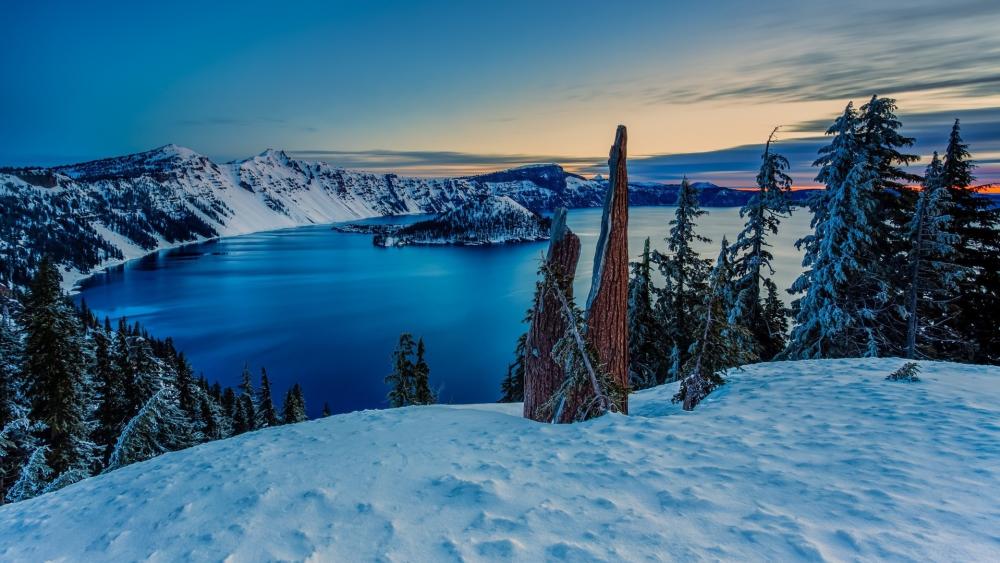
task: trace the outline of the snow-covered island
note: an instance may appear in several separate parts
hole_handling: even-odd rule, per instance
[[[470,200],[431,219],[405,225],[352,223],[333,226],[334,230],[347,233],[365,233],[373,235],[373,243],[377,246],[387,247],[413,245],[482,245],[540,241],[547,240],[550,220],[528,209],[506,196],[483,195]]]
[[[997,561],[1000,557],[1000,498],[1000,367],[923,362],[919,383],[897,383],[884,378],[905,361],[891,358],[779,362],[749,366],[690,413],[671,403],[677,382],[633,394],[630,416],[613,414],[573,425],[540,424],[521,417],[521,404],[430,406],[358,412],[258,431],[172,453],[78,482],[54,493],[0,507],[0,561],[131,561],[135,560],[338,561],[568,560],[573,561],[672,560],[786,561],[801,560]]]

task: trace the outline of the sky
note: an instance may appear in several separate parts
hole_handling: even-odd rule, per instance
[[[736,187],[751,186],[764,140],[779,125],[778,148],[789,157],[797,186],[814,185],[812,163],[827,126],[849,100],[861,104],[873,94],[896,97],[905,132],[918,139],[913,151],[925,157],[943,148],[953,120],[960,117],[983,183],[1000,181],[1000,4],[997,0],[804,2],[800,1],[601,2],[573,1],[394,2],[390,1],[188,2],[66,2],[1,0],[5,24],[0,39],[0,165],[51,165],[132,153],[175,142],[221,161],[248,157],[270,147],[347,167],[429,176],[468,174],[536,162],[557,162],[583,175],[602,173],[617,123],[629,127],[630,174],[635,179],[670,182],[684,176]]]

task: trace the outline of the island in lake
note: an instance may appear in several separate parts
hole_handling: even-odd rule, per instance
[[[373,234],[373,245],[385,247],[415,245],[480,245],[543,241],[549,238],[550,220],[526,208],[507,196],[483,195],[469,200],[453,209],[444,212],[431,219],[406,225],[351,223],[333,226],[337,232]]]

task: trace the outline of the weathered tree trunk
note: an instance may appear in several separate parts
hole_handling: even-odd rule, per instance
[[[609,158],[609,188],[605,199],[600,238],[597,244],[592,285],[587,304],[587,338],[595,348],[603,368],[622,389],[627,390],[617,408],[621,412],[627,414],[628,367],[628,339],[627,316],[628,284],[629,280],[627,235],[628,217],[628,181],[626,165],[626,128],[619,124]],[[579,404],[567,405],[569,413]],[[593,400],[591,395],[577,400]]]
[[[552,412],[543,408],[563,382],[565,377],[563,369],[552,360],[552,348],[565,334],[568,327],[567,320],[557,295],[552,292],[536,293],[525,349],[524,417],[543,422],[551,422]],[[553,218],[551,236],[546,262],[549,274],[558,278],[555,282],[567,299],[572,299],[572,284],[580,254],[580,240],[566,225],[566,209],[557,209]]]

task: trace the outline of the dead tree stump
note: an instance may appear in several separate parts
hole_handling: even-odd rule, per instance
[[[550,292],[540,293],[537,289],[526,342],[524,364],[525,368],[524,383],[524,417],[543,422],[551,422],[552,413],[550,409],[543,408],[563,382],[565,375],[562,367],[553,361],[552,350],[555,345],[564,335],[568,327],[567,320],[557,296]],[[580,254],[580,239],[566,226],[566,210],[562,207],[556,211],[552,221],[551,237],[546,258],[547,273],[558,278],[556,282],[567,299],[572,299],[573,281]]]

